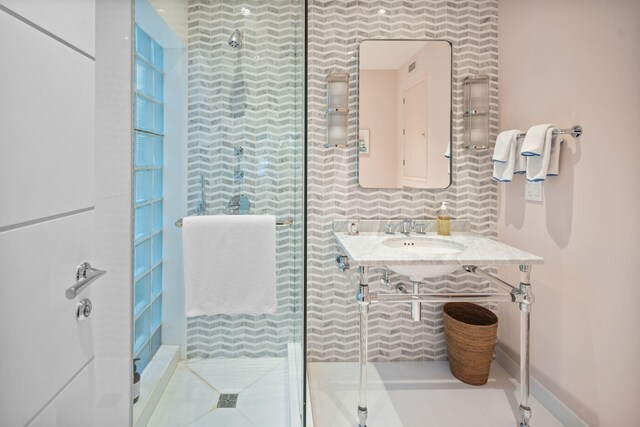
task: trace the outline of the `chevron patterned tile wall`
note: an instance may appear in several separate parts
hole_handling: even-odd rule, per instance
[[[294,226],[277,230],[277,313],[268,315],[202,316],[187,319],[187,357],[257,357],[286,355],[288,342],[299,341],[302,331],[303,289],[303,240],[304,94],[304,3],[300,0],[278,0],[266,2],[259,0],[190,0],[188,15],[188,211],[193,215],[200,198],[200,176],[205,175],[207,214],[227,214],[227,203],[234,194],[245,194],[252,204],[251,214],[273,214],[278,218],[293,217]],[[235,28],[245,34],[242,49],[232,49],[227,42]],[[241,283],[228,283],[241,295],[244,291]],[[235,147],[242,147],[244,154],[240,156],[233,155]],[[243,170],[244,178],[237,180],[235,170]]]
[[[497,204],[497,187],[493,180],[489,152],[469,152],[462,147],[463,114],[462,107],[462,81],[468,75],[487,74],[490,78],[490,131],[493,139],[498,132],[497,51],[497,0],[442,1],[436,0],[373,1],[369,0],[309,0],[308,81],[308,322],[307,357],[313,361],[355,361],[358,355],[358,321],[355,300],[355,275],[337,272],[334,259],[338,251],[332,235],[332,221],[337,219],[416,218],[433,218],[441,201],[449,201],[454,218],[470,220],[472,231],[496,238]],[[350,72],[350,96],[349,133],[351,142],[356,140],[357,103],[356,56],[359,43],[367,38],[422,38],[445,39],[453,42],[453,183],[448,189],[440,191],[414,190],[407,191],[362,189],[356,181],[356,149],[324,148],[326,96],[325,83],[327,74],[337,71]],[[408,304],[374,305],[370,313],[369,358],[379,361],[400,360],[434,360],[446,358],[440,305],[424,304],[422,322],[411,322]],[[460,273],[428,282],[423,288],[467,290],[486,289],[488,285],[467,274]],[[371,270],[372,291],[379,291],[379,270]],[[403,278],[391,276],[394,283]]]

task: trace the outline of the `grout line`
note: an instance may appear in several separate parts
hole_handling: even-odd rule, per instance
[[[95,57],[86,52],[70,43],[58,36],[35,23],[20,15],[12,10],[1,4],[0,5],[0,11],[2,11],[24,23],[48,36],[79,53],[95,62]]]
[[[0,233],[14,230],[55,220],[87,212],[94,211],[96,207],[92,206],[91,207],[83,208],[71,211],[53,215],[32,220],[0,227]],[[0,4],[0,9],[2,6]]]
[[[235,408],[239,414],[249,422],[251,426],[256,427],[254,423],[240,410],[236,408]]]
[[[190,372],[203,382],[213,390],[220,395],[224,394],[211,384],[185,363],[182,365],[187,368]],[[211,410],[216,409],[216,405],[215,407]]]
[[[240,393],[245,391],[250,387],[252,386],[260,380],[272,372],[278,367],[285,362],[283,357],[283,360],[278,364],[277,364],[270,369],[254,381],[252,382],[243,389],[242,390]]]

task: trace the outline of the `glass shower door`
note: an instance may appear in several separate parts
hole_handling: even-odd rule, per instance
[[[215,314],[185,318],[184,312],[162,308],[162,345],[178,344],[182,357],[148,425],[153,426],[209,425],[214,426],[252,425],[270,427],[302,427],[304,415],[304,350],[305,276],[304,272],[305,192],[304,171],[305,163],[305,3],[298,0],[261,1],[201,0],[175,1],[162,6],[157,1],[136,0],[136,20],[152,39],[157,31],[159,44],[164,50],[164,124],[167,135],[164,148],[163,166],[165,196],[162,201],[165,227],[172,227],[164,232],[162,266],[166,270],[162,284],[162,304],[166,307],[176,306],[175,297],[184,286],[181,278],[167,272],[182,263],[174,242],[169,241],[175,219],[167,217],[167,212],[183,209],[181,215],[217,215],[240,214],[274,215],[280,225],[276,227],[276,312],[265,314]],[[166,177],[182,175],[185,185],[176,186],[176,180]],[[241,296],[243,283],[229,283]],[[182,330],[184,335],[178,340],[168,332]]]

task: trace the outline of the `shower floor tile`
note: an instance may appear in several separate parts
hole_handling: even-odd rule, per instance
[[[219,392],[212,387],[181,363],[177,367],[163,394],[159,403],[150,419],[148,426],[184,426],[213,410],[217,404]]]
[[[289,426],[288,366],[285,358],[240,358],[236,359],[209,359],[181,362],[176,369],[147,426],[152,427],[283,427]],[[216,408],[220,394],[239,394],[236,408]]]
[[[207,382],[213,386],[221,393],[234,394],[240,392],[275,368],[285,363],[285,358],[256,358],[224,359],[209,359],[189,360],[186,364],[189,368]]]
[[[470,425],[477,427],[513,427],[517,425],[516,418],[518,411],[518,383],[498,364],[494,363],[488,384],[479,387],[467,385],[454,378],[449,370],[448,362],[396,362],[370,363],[368,371],[368,390],[369,426],[400,427],[456,427]],[[314,427],[358,426],[356,414],[358,394],[359,363],[308,363],[308,375]],[[562,427],[561,423],[533,397],[531,403],[533,416],[531,425],[549,427]]]

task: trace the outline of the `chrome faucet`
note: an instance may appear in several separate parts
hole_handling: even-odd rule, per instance
[[[408,236],[409,236],[411,232],[414,229],[415,225],[414,221],[409,219],[405,219],[404,221],[403,219],[402,231],[403,229],[402,233]]]

